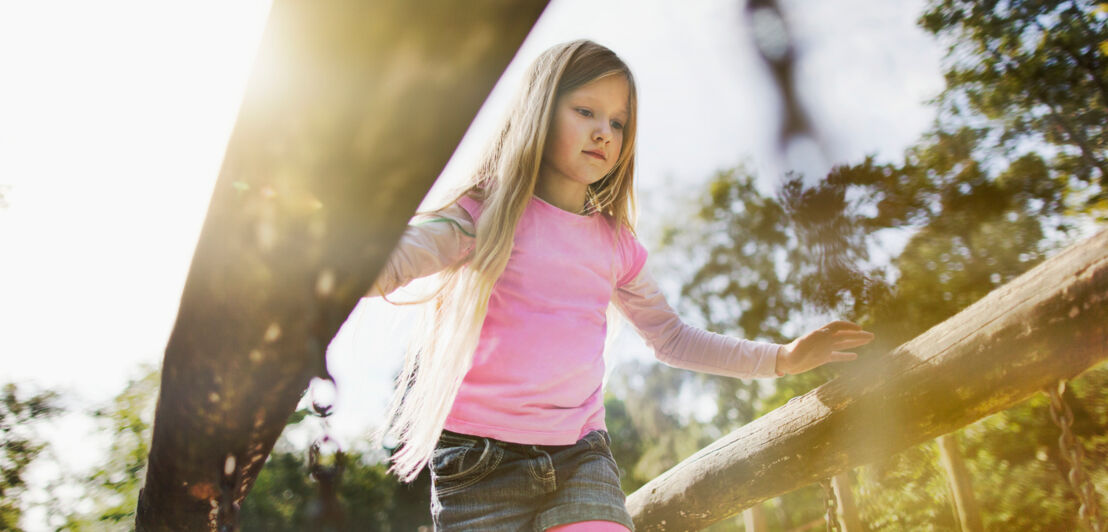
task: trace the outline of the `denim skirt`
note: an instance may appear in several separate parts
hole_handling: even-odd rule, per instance
[[[625,497],[620,487],[618,468],[610,450],[610,438],[606,431],[591,431],[575,444],[560,446],[516,444],[489,438],[444,431],[437,444],[429,465],[432,479],[431,512],[436,531],[541,531],[554,526],[581,521],[602,520],[617,522],[633,530],[633,526],[625,505]]]

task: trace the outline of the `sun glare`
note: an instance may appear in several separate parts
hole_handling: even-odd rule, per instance
[[[0,138],[0,312],[2,371],[6,379],[77,388],[97,396],[116,392],[139,362],[156,363],[171,326],[176,305],[163,304],[178,297],[270,6],[266,0],[238,2],[197,1],[186,5],[139,2],[25,2],[0,4]],[[89,381],[101,383],[90,392]]]

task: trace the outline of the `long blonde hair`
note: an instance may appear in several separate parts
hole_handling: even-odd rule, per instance
[[[511,255],[516,226],[534,192],[543,157],[544,147],[558,97],[593,81],[613,74],[626,77],[629,88],[629,118],[624,126],[622,150],[611,173],[588,187],[587,209],[604,215],[618,233],[620,227],[634,228],[635,200],[633,190],[634,158],[637,119],[635,82],[627,65],[609,49],[586,39],[560,44],[545,51],[529,67],[522,86],[504,122],[471,178],[456,190],[444,208],[467,195],[483,205],[476,227],[475,245],[468,256],[442,273],[442,283],[430,298],[424,320],[410,344],[389,411],[385,435],[396,439],[401,447],[393,454],[391,471],[405,481],[412,481],[430,458],[463,379],[472,364],[493,286],[504,270]]]

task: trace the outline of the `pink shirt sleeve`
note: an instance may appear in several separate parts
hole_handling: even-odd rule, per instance
[[[713,333],[685,324],[666,301],[658,285],[647,269],[643,268],[631,281],[617,288],[613,302],[627,318],[650,347],[654,349],[656,357],[663,363],[675,367],[737,378],[778,377],[775,372],[776,358],[779,344],[747,340]]]
[[[456,203],[430,216],[414,219],[405,231],[370,291],[365,295],[369,297],[386,295],[417,278],[437,273],[465,257],[473,247],[474,224],[467,210]]]
[[[643,268],[647,258],[648,252],[627,226],[621,226],[619,236],[619,243],[617,247],[619,255],[620,271],[617,278],[616,287],[624,286],[635,278]]]

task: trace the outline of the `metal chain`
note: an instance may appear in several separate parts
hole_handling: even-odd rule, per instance
[[[1072,412],[1068,405],[1063,399],[1066,384],[1066,380],[1060,380],[1056,386],[1048,387],[1046,391],[1050,402],[1050,415],[1054,422],[1060,429],[1059,445],[1062,455],[1069,467],[1067,478],[1080,504],[1078,513],[1079,519],[1087,529],[1093,532],[1105,532],[1107,526],[1099,519],[1098,497],[1095,487],[1086,473],[1083,463],[1084,453],[1082,445],[1076,441],[1071,430],[1071,426],[1074,420]]]
[[[345,463],[345,456],[339,444],[330,434],[329,417],[333,412],[333,404],[330,399],[320,399],[316,396],[322,383],[329,383],[333,392],[334,381],[329,378],[314,380],[311,388],[312,400],[311,404],[313,415],[319,417],[323,435],[312,443],[309,449],[308,458],[310,474],[317,484],[318,490],[318,498],[310,507],[308,513],[313,522],[313,530],[320,532],[334,532],[342,529],[345,518],[341,503],[338,499],[338,492]]]
[[[217,513],[218,532],[234,532],[238,530],[238,522],[239,504],[234,501],[241,473],[237,467],[235,455],[228,453],[224,463],[220,483],[220,492]]]
[[[825,516],[828,532],[841,532],[841,525],[838,519],[838,506],[837,499],[832,486],[831,478],[825,478],[819,482],[824,491],[826,515]]]

